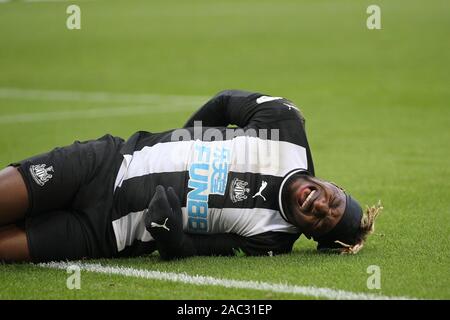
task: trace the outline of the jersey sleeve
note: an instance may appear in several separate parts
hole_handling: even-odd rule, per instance
[[[235,125],[247,132],[256,132],[267,131],[266,137],[272,140],[277,139],[277,140],[292,143],[304,147],[307,154],[308,170],[314,177],[315,173],[312,155],[306,133],[305,124],[305,119],[297,106],[291,101],[281,97],[276,97],[257,93],[238,90],[227,90],[219,93],[198,110],[185,124],[185,128],[194,126],[194,121],[202,121],[202,126],[211,127]],[[278,135],[276,137],[272,136],[274,132]]]
[[[300,234],[292,234],[280,232],[268,232],[249,237],[245,237],[234,234],[222,234],[214,235],[214,239],[207,239],[211,236],[205,235],[193,235],[193,240],[197,251],[197,255],[236,255],[243,254],[251,256],[274,255],[288,253],[292,250],[293,245],[298,238]]]
[[[265,233],[249,237],[245,237],[234,234],[214,234],[210,235],[192,234],[185,234],[182,244],[178,248],[172,247],[170,251],[160,252],[161,257],[166,260],[177,258],[183,258],[191,256],[228,256],[244,254],[250,256],[273,255],[287,253],[291,251],[294,243],[298,238],[300,234],[291,234],[279,232],[267,232]]]
[[[268,96],[263,94],[238,90],[226,90],[219,93],[211,99],[192,116],[186,123],[184,127],[192,127],[195,121],[202,121],[202,126],[213,127],[235,125],[241,128],[245,128],[251,126],[262,128],[269,124],[278,123],[288,120],[300,121],[303,125],[304,120],[296,106],[288,100],[281,97],[276,97]]]

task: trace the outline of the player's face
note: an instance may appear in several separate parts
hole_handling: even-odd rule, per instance
[[[296,224],[305,235],[309,237],[314,236],[321,236],[334,228],[343,215],[346,204],[346,197],[342,189],[329,182],[305,175],[299,178],[291,184],[290,188],[291,192],[291,196],[289,208]]]

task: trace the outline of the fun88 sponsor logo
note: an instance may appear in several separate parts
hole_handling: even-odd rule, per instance
[[[207,232],[208,228],[208,202],[209,194],[213,194],[224,195],[226,188],[231,155],[230,149],[221,144],[215,145],[198,141],[194,147],[194,154],[193,161],[189,168],[189,174],[188,187],[190,190],[187,195],[188,230],[195,232]]]

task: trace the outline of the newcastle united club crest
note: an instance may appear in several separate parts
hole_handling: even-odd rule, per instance
[[[54,171],[53,166],[51,166],[47,168],[45,164],[42,164],[38,165],[31,165],[29,169],[32,176],[34,180],[39,186],[43,186],[53,177],[51,173],[55,172]]]
[[[235,178],[231,183],[229,194],[232,201],[234,203],[247,199],[247,195],[250,191],[250,188],[247,188],[248,182],[243,181],[237,178]]]

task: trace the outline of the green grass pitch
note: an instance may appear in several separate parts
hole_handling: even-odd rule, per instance
[[[381,9],[382,30],[368,30],[366,8],[374,1],[292,0],[205,1],[94,1],[72,1],[81,7],[81,30],[66,29],[68,2],[33,2],[13,1],[0,4],[0,166],[79,140],[93,139],[109,133],[126,138],[138,130],[158,131],[181,126],[185,120],[207,97],[225,88],[241,88],[289,98],[301,108],[307,119],[307,130],[318,175],[342,185],[364,204],[372,204],[381,199],[385,208],[377,223],[376,233],[357,256],[318,255],[313,242],[301,237],[292,254],[273,257],[197,257],[177,262],[163,262],[155,255],[133,259],[101,260],[102,264],[241,280],[253,280],[294,285],[323,287],[358,292],[431,299],[450,299],[450,78],[449,1],[375,1]],[[26,264],[0,265],[0,299],[301,299],[310,297],[261,291],[193,285],[82,272],[82,290],[68,290],[66,286],[67,273]],[[124,94],[153,94],[162,96],[149,101],[136,101],[57,96],[60,91]],[[366,285],[369,265],[378,265],[381,271],[381,290],[369,290]],[[118,117],[107,114],[115,108],[130,108]],[[149,108],[149,112],[139,113],[136,108]]]

